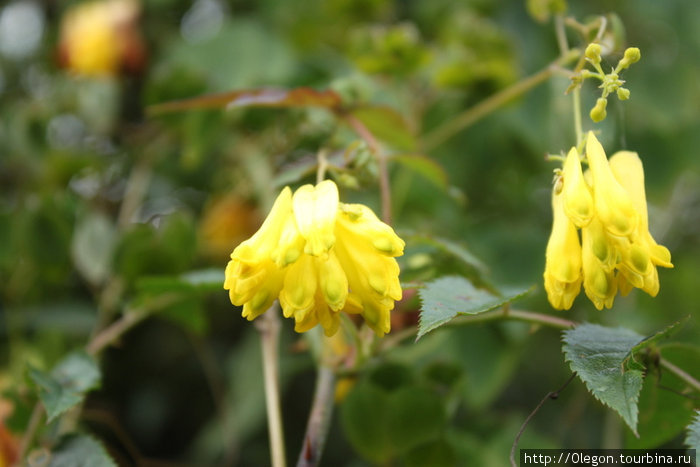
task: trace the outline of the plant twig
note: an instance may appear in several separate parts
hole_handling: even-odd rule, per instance
[[[441,144],[456,134],[510,101],[549,79],[561,66],[578,57],[580,52],[572,50],[558,59],[538,72],[496,93],[463,112],[430,132],[423,139],[423,151],[428,152]]]
[[[314,397],[301,452],[297,463],[297,467],[314,467],[319,463],[329,428],[334,401],[335,379],[335,375],[333,369],[321,363],[319,367]]]
[[[674,374],[679,378],[695,389],[696,391],[700,392],[700,381],[699,381],[689,374],[669,361],[661,357],[659,361],[660,366],[664,368]]]
[[[126,332],[147,318],[153,312],[168,306],[180,299],[180,295],[175,292],[170,294],[165,294],[153,300],[142,307],[125,311],[121,318],[105,328],[95,335],[86,346],[86,351],[93,356],[98,354],[107,347],[111,345],[121,338]]]
[[[351,114],[344,114],[343,117],[346,122],[367,144],[370,150],[376,159],[378,164],[382,211],[382,220],[389,225],[391,224],[391,195],[389,179],[387,157],[374,136],[364,123]]]
[[[498,320],[503,319],[512,319],[520,321],[543,325],[559,329],[569,329],[575,327],[577,323],[565,319],[550,315],[528,311],[508,309],[504,307],[494,310],[474,315],[459,316],[448,323],[447,326],[455,326],[473,324]],[[381,348],[385,350],[393,347],[402,341],[416,335],[417,331],[417,326],[406,328],[396,333],[388,335],[381,343]]]
[[[261,340],[265,394],[271,453],[272,467],[286,467],[286,462],[281,410],[279,397],[278,360],[279,355],[278,348],[280,331],[281,327],[278,314],[277,305],[273,305],[264,315],[254,322],[260,334]]]
[[[18,456],[17,458],[18,462],[22,462],[22,460],[26,455],[29,448],[38,429],[44,412],[43,407],[38,401],[34,406],[34,407],[31,413],[28,425],[20,442],[18,450]]]
[[[318,163],[316,177],[316,183],[318,184],[322,182],[325,178],[326,171],[328,167],[328,163],[326,151],[325,149],[321,149],[317,154],[317,159]]]
[[[515,452],[520,439],[530,421],[538,412],[545,403],[549,400],[556,400],[561,392],[569,385],[576,375],[575,371],[558,390],[548,392],[546,395],[529,415],[523,423],[513,442],[510,453],[510,463],[512,467],[517,467],[517,463],[515,461]]]
[[[565,55],[569,52],[569,48],[568,41],[566,36],[565,25],[563,14],[560,13],[555,15],[554,19],[555,21],[555,31],[558,45],[561,56]]]
[[[142,203],[147,193],[152,173],[153,162],[151,158],[147,157],[140,160],[132,169],[128,179],[124,197],[118,216],[118,226],[120,230],[125,230],[132,221],[134,217],[138,215]]]

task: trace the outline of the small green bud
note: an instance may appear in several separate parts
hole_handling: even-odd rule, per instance
[[[601,61],[601,55],[602,49],[600,45],[596,43],[592,43],[587,46],[585,52],[585,56],[588,60],[590,62],[595,65],[599,64]]]
[[[631,64],[638,62],[640,60],[641,56],[640,50],[636,47],[630,47],[632,48],[628,48],[625,50],[624,59],[627,60]]]
[[[617,95],[620,100],[625,100],[629,99],[630,93],[628,89],[621,87],[617,89]]]
[[[620,61],[618,65],[618,69],[623,69],[627,68],[634,63],[638,62],[641,58],[641,54],[639,49],[635,47],[630,47],[625,50],[624,57]]]
[[[607,99],[601,97],[597,99],[596,105],[591,109],[590,114],[590,118],[596,123],[601,121],[605,119],[607,114],[606,111]]]

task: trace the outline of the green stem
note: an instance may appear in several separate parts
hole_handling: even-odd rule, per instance
[[[319,366],[314,397],[305,435],[304,442],[296,467],[312,467],[319,464],[321,456],[330,425],[332,410],[333,410],[335,387],[335,375],[333,369],[321,363]]]
[[[367,144],[369,149],[376,159],[378,164],[382,211],[382,220],[387,224],[391,225],[392,212],[391,209],[391,195],[388,168],[388,164],[386,154],[382,151],[378,142],[369,129],[357,118],[351,114],[343,114],[342,117],[345,121]]]
[[[692,376],[680,368],[676,366],[667,360],[661,357],[659,364],[668,371],[674,374],[682,380],[692,387],[697,391],[700,392],[700,382]]]
[[[573,104],[574,122],[576,137],[576,147],[579,147],[583,140],[583,135],[581,113],[581,104],[580,87],[577,87],[572,90]]]
[[[120,230],[124,231],[133,221],[140,211],[142,203],[147,193],[151,178],[154,160],[153,162],[152,158],[147,157],[138,161],[131,171],[127,183],[125,193],[118,216],[118,226]]]
[[[40,403],[36,403],[32,411],[27,428],[21,440],[18,450],[18,461],[21,462],[25,457],[38,429],[44,412],[43,407]]]
[[[286,467],[286,462],[283,429],[279,393],[280,395],[278,373],[279,337],[281,326],[279,320],[277,305],[273,305],[262,317],[255,321],[256,327],[260,333],[261,339],[265,394],[271,453],[272,467]]]
[[[553,63],[536,73],[489,97],[443,124],[423,137],[423,151],[429,152],[462,130],[468,127],[510,101],[549,79],[557,70],[561,66],[578,57],[580,52],[571,51],[563,55]]]
[[[450,325],[465,325],[493,321],[501,319],[510,319],[542,325],[563,330],[570,329],[576,327],[579,323],[545,314],[520,310],[510,310],[506,307],[487,312],[474,315],[461,316],[454,319],[450,323]],[[695,378],[682,369],[662,357],[659,364],[668,371],[672,373],[685,382],[695,390],[700,392],[700,382]],[[415,335],[417,330],[415,326],[403,330],[393,335],[389,335],[382,343],[381,350],[388,350],[402,341]]]
[[[555,15],[555,29],[557,41],[560,52],[562,56],[568,54],[569,50],[568,40],[567,40],[565,28],[564,17],[561,13]]]
[[[177,293],[170,293],[158,297],[142,307],[129,310],[125,310],[121,317],[95,335],[86,346],[86,351],[91,355],[95,356],[102,352],[104,349],[118,341],[125,333],[150,316],[152,312],[162,309],[175,303],[181,299],[181,295]]]
[[[318,166],[317,164],[316,184],[320,183],[324,180],[328,165],[328,161],[326,156],[326,152],[324,149],[320,149],[317,155]]]

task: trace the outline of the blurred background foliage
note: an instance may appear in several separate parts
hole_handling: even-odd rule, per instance
[[[0,295],[2,434],[5,458],[12,460],[38,397],[27,367],[46,372],[127,310],[148,309],[155,312],[100,355],[101,382],[79,409],[40,427],[36,446],[52,447],[71,426],[98,438],[119,465],[265,465],[269,463],[258,337],[252,325],[241,318],[220,286],[229,252],[258,227],[279,187],[313,181],[317,151],[325,150],[344,200],[364,202],[379,212],[377,168],[365,145],[330,113],[321,108],[196,110],[146,118],[147,105],[241,88],[305,86],[335,90],[390,150],[394,225],[408,240],[401,279],[419,281],[457,272],[487,284],[539,285],[519,306],[550,313],[541,284],[545,246],[549,233],[552,166],[543,155],[568,149],[575,140],[565,77],[555,77],[451,138],[426,148],[423,137],[485,98],[548,65],[559,53],[548,9],[559,3],[515,0],[325,0],[147,0],[126,14],[110,44],[119,41],[119,52],[90,77],[71,71],[71,46],[60,22],[79,1],[15,0],[0,6]],[[520,424],[544,394],[561,386],[570,373],[561,353],[559,332],[517,322],[443,328],[419,340],[392,347],[340,382],[339,400],[324,456],[325,465],[503,465]],[[700,160],[699,156],[700,10],[688,0],[571,1],[566,12],[580,19],[614,12],[624,25],[624,44],[641,48],[642,60],[624,75],[632,95],[628,102],[611,101],[600,139],[610,154],[619,148],[638,151],[644,163],[652,233],[672,251],[675,269],[660,271],[661,293],[654,299],[635,291],[604,313],[580,297],[566,318],[628,327],[646,336],[696,311],[700,298]],[[555,401],[545,406],[526,431],[520,447],[679,447],[697,400],[677,394],[683,382],[651,368],[641,396],[638,439],[576,381]],[[304,340],[285,321],[281,349],[284,424],[290,462],[301,445],[314,381],[314,364]],[[692,318],[664,349],[664,356],[697,378],[700,374],[700,327]],[[415,325],[418,301],[410,289],[394,314],[394,332]],[[594,105],[596,89],[583,87],[584,110]],[[61,443],[89,451],[91,437]],[[476,256],[462,262],[451,247]]]

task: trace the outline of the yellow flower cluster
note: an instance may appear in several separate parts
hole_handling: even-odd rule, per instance
[[[599,310],[611,307],[618,290],[625,296],[635,286],[654,296],[660,291],[656,266],[673,267],[668,249],[656,243],[649,232],[643,168],[637,153],[626,151],[617,152],[608,161],[603,148],[592,132],[587,135],[586,152],[589,168],[584,175],[578,151],[574,147],[567,155],[561,175],[553,190],[553,226],[546,252],[546,263],[544,275],[545,288],[551,305],[557,309],[569,309],[583,284],[585,293]],[[582,232],[579,240],[578,228]]]
[[[309,185],[301,186],[293,195],[288,186],[279,195],[263,225],[253,236],[236,247],[226,268],[224,288],[228,290],[233,305],[243,306],[243,317],[252,320],[267,310],[278,297],[285,317],[294,317],[296,332],[305,332],[320,323],[328,336],[335,334],[338,328],[341,311],[362,315],[367,324],[381,337],[390,330],[390,311],[402,295],[399,279],[399,266],[394,258],[403,254],[404,243],[389,226],[380,221],[372,211],[364,205],[340,203],[337,186],[328,179],[315,186]]]

